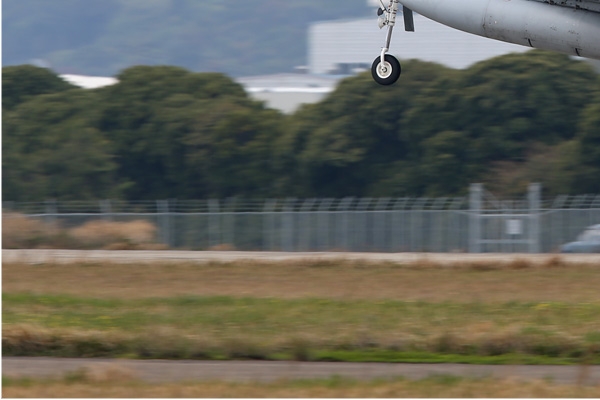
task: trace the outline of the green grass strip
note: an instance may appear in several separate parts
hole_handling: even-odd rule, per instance
[[[5,355],[114,356],[143,358],[216,359],[310,359],[328,361],[431,362],[506,363],[542,363],[594,362],[600,354],[599,320],[600,303],[583,303],[579,304],[510,302],[506,303],[437,303],[396,301],[299,299],[295,300],[250,298],[186,296],[182,297],[128,300],[122,299],[94,299],[60,295],[38,295],[27,293],[3,294],[3,350]]]

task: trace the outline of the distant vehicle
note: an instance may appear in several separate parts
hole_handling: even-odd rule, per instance
[[[583,233],[578,236],[577,241],[565,244],[561,248],[561,253],[600,253],[600,224],[588,227]]]
[[[442,24],[476,35],[535,48],[558,51],[576,56],[600,59],[600,0],[419,0],[388,0],[386,5],[383,0],[378,0],[381,6],[378,11],[380,28],[388,27],[386,42],[381,54],[373,63],[372,71],[375,81],[382,85],[390,85],[396,82],[401,74],[401,66],[397,58],[388,53],[397,16],[402,5],[405,31],[415,31],[413,11]]]

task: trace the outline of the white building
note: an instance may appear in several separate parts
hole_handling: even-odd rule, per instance
[[[293,113],[303,104],[317,103],[324,99],[327,95],[335,90],[340,78],[339,76],[326,75],[319,76],[302,73],[286,73],[280,74],[239,78],[236,81],[243,86],[253,99],[264,101],[268,107],[277,109],[285,113]]]
[[[111,77],[103,77],[89,76],[79,75],[65,74],[60,76],[61,78],[71,84],[82,88],[89,89],[94,89],[113,85],[118,83],[118,79]]]

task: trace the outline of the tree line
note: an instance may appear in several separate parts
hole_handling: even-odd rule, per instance
[[[512,54],[485,61],[465,70],[454,70],[435,64],[412,60],[405,63],[402,80],[394,87],[379,87],[367,73],[343,80],[337,90],[320,103],[304,106],[293,115],[285,115],[249,98],[242,87],[222,73],[195,73],[173,66],[135,66],[118,74],[119,84],[91,91],[74,87],[49,70],[30,66],[3,67],[3,200],[36,201],[48,199],[79,200],[111,198],[132,200],[224,198],[386,196],[451,196],[464,194],[472,182],[483,182],[497,194],[507,196],[524,194],[528,182],[542,182],[547,195],[564,194],[600,193],[600,76],[587,64],[559,54],[536,51],[524,54]]]

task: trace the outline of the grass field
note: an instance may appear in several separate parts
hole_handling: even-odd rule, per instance
[[[579,304],[510,302],[506,303],[407,302],[394,300],[379,300],[275,299],[193,296],[128,300],[88,298],[58,295],[3,294],[3,350],[6,355],[86,356],[91,357],[124,356],[148,358],[251,359],[337,359],[359,361],[370,355],[372,361],[392,361],[418,357],[419,353],[453,354],[472,357],[475,362],[479,357],[513,354],[555,357],[557,362],[589,356],[600,361],[600,342],[599,327],[600,303]]]
[[[515,380],[469,379],[443,375],[417,381],[407,380],[400,378],[369,381],[360,381],[334,377],[323,380],[284,380],[272,383],[187,382],[168,384],[147,384],[137,380],[125,371],[81,371],[57,380],[3,379],[3,396],[13,398],[23,397],[36,398],[85,398],[92,397],[115,398],[172,398],[176,397],[191,398],[378,398],[554,398],[600,398],[600,386],[592,387],[569,385],[559,385],[549,381],[520,382]]]
[[[534,266],[521,261],[506,265],[476,264],[445,267],[429,263],[400,266],[387,263],[366,265],[357,262],[309,261],[280,264],[251,262],[223,264],[116,265],[112,264],[46,265],[8,264],[3,266],[3,350],[6,355],[102,356],[151,358],[240,359],[309,359],[314,360],[509,363],[571,363],[600,361],[600,299],[598,293],[600,270],[596,266],[568,265],[554,259],[548,265]]]
[[[509,363],[600,363],[600,266],[565,264],[559,257],[539,266],[520,261],[502,264],[478,263],[441,266],[427,261],[408,265],[329,261],[310,261],[279,263],[247,262],[203,265],[184,263],[126,265],[104,263],[57,265],[3,264],[3,355],[50,355],[54,356],[201,359],[273,359],[414,362]],[[185,382],[169,384],[145,384],[127,371],[81,371],[57,380],[37,380],[3,377],[3,397],[148,397],[157,398],[180,397],[273,397],[277,398],[376,397],[505,397],[600,397],[600,387],[566,386],[547,381],[528,382],[436,376],[420,381],[404,380],[355,381],[341,378],[265,383]]]
[[[3,263],[3,293],[59,294],[90,298],[119,299],[164,298],[183,296],[223,296],[292,299],[386,300],[419,301],[438,303],[447,301],[460,303],[477,302],[487,303],[526,302],[592,303],[600,301],[598,290],[600,286],[600,265],[585,265],[567,264],[556,258],[540,266],[519,260],[506,264],[483,262],[443,266],[427,261],[406,265],[387,263],[365,263],[349,261],[302,261],[275,263],[246,262],[198,264],[176,263],[127,265],[104,263],[74,264],[69,265],[51,264],[32,265]]]

